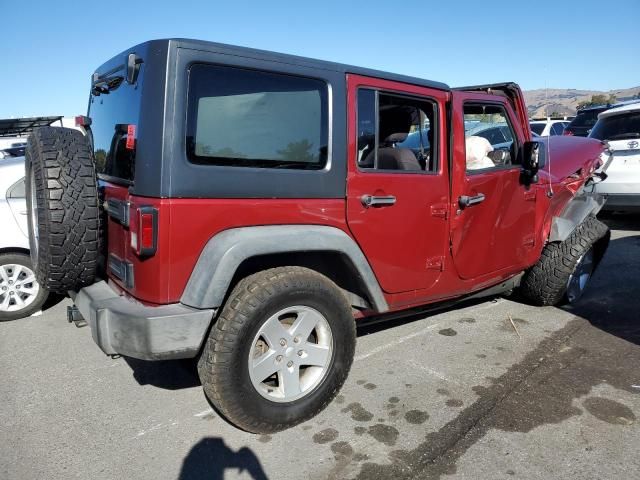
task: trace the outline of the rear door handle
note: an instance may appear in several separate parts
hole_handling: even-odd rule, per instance
[[[478,204],[485,200],[485,196],[482,192],[474,196],[468,196],[464,195],[459,197],[459,204],[460,208],[464,209],[464,208]]]
[[[361,201],[364,207],[368,208],[374,206],[393,206],[396,202],[396,197],[392,195],[384,196],[363,195],[361,198]]]

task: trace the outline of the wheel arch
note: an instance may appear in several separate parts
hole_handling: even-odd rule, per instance
[[[389,308],[374,273],[356,242],[343,231],[334,227],[311,225],[279,225],[268,226],[243,227],[226,230],[212,237],[203,249],[181,297],[181,303],[197,308],[217,308],[222,305],[227,294],[240,279],[258,271],[279,266],[303,266],[317,271],[328,277],[346,292],[352,305],[371,309],[377,312],[385,312]]]
[[[586,218],[591,215],[595,216],[604,205],[605,199],[602,195],[591,192],[588,192],[583,189],[571,199],[558,215],[552,217],[549,232],[548,242],[561,242],[567,239]]]

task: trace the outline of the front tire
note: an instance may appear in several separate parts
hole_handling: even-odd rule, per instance
[[[217,410],[231,423],[247,431],[255,433],[272,433],[286,429],[312,418],[328,405],[345,381],[353,360],[356,340],[355,324],[348,301],[339,288],[326,277],[312,270],[300,267],[280,267],[256,273],[240,281],[229,297],[206,342],[197,367],[205,393]]]
[[[521,285],[521,290],[524,295],[535,304],[542,306],[557,305],[563,303],[575,303],[580,299],[588,283],[607,247],[610,235],[608,227],[591,215],[581,223],[567,239],[562,242],[555,242],[547,244],[542,251],[540,259],[524,276]]]
[[[0,255],[0,321],[7,321],[27,317],[41,310],[48,297],[48,292],[37,283],[31,260],[28,255],[16,253]]]

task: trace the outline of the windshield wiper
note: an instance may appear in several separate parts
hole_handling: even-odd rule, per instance
[[[615,135],[609,137],[608,140],[619,140],[635,138],[640,138],[640,133],[636,132],[626,132],[628,133],[624,133]]]

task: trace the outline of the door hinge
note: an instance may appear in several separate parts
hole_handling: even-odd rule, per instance
[[[432,216],[441,218],[446,219],[448,215],[448,205],[441,204],[431,205],[431,214]]]
[[[427,259],[426,268],[430,270],[444,271],[444,259],[443,255],[438,257],[432,257]]]

